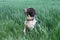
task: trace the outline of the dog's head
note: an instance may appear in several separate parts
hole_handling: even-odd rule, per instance
[[[28,16],[29,15],[32,17],[34,17],[36,13],[35,10],[36,9],[30,8],[26,8],[28,9],[24,9],[24,13]]]

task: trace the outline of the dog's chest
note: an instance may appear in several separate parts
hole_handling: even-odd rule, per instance
[[[36,20],[35,19],[31,21],[27,21],[26,19],[25,24],[26,25],[30,28],[32,27],[33,29],[36,23]]]

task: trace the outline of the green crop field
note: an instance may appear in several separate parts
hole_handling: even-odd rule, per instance
[[[0,40],[60,40],[60,0],[0,0]],[[35,26],[35,27],[32,32],[27,32],[27,34],[28,35],[24,36],[23,31],[24,27],[24,23],[26,16],[23,11],[24,8],[28,8],[31,7],[35,9],[36,11],[36,18],[37,22]]]

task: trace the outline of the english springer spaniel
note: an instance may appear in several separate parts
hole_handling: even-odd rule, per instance
[[[24,9],[24,13],[27,15],[26,19],[24,23],[25,25],[24,30],[23,31],[25,35],[27,30],[31,30],[32,31],[36,23],[35,14],[36,14],[35,9],[31,8],[26,8],[28,9]]]

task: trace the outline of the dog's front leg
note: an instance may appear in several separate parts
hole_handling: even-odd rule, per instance
[[[25,26],[24,31],[23,29],[24,35],[26,35],[28,28],[28,26]]]
[[[26,35],[26,26],[23,31],[24,35]]]

